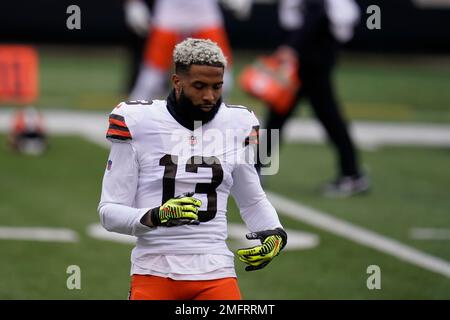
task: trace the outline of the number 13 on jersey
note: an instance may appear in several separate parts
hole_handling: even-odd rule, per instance
[[[198,194],[207,194],[207,211],[199,211],[199,222],[205,222],[214,218],[217,212],[217,195],[216,188],[222,183],[223,177],[223,170],[219,159],[215,157],[192,156],[185,164],[185,172],[198,173],[198,168],[211,168],[212,172],[211,183],[196,183],[194,192]],[[165,154],[159,161],[159,165],[164,167],[162,202],[160,203],[164,203],[168,200],[175,197],[175,184],[178,165],[178,156]]]

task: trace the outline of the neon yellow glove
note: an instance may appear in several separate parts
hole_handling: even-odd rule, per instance
[[[175,198],[170,199],[161,206],[151,209],[151,221],[154,226],[164,226],[169,227],[182,225],[189,224],[199,224],[198,217],[198,210],[202,203],[201,201],[197,199],[192,197],[193,193],[185,193]]]
[[[252,271],[264,268],[266,266],[271,262],[273,258],[277,256],[287,243],[287,234],[283,229],[279,228],[272,230],[268,230],[246,234],[246,238],[250,240],[259,239],[261,240],[262,245],[257,246],[250,248],[239,249],[237,252],[239,259],[247,264],[246,271]]]

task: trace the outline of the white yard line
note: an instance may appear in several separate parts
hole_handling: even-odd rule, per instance
[[[428,254],[389,238],[332,216],[328,214],[312,208],[303,205],[271,192],[267,192],[270,201],[279,212],[294,219],[305,223],[365,246],[393,256],[399,259],[433,272],[443,275],[450,278],[450,263],[440,258]]]
[[[10,227],[0,226],[0,239],[7,240],[27,240],[38,241],[61,242],[78,242],[78,237],[77,233],[71,230],[67,229],[56,228],[38,227]]]
[[[426,228],[412,228],[410,231],[410,237],[415,240],[450,240],[450,229]]]

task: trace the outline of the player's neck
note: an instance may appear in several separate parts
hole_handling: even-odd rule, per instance
[[[181,97],[181,98],[177,100],[175,95],[175,91],[173,89],[167,99],[167,108],[168,110],[178,123],[190,130],[194,130],[194,122],[198,122],[201,121],[203,125],[207,123],[213,119],[217,113],[223,100],[219,99],[211,111],[205,112],[196,107],[192,103],[189,99]]]

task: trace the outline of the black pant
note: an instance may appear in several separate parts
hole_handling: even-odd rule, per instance
[[[306,54],[300,57],[300,63],[299,76],[302,82],[302,86],[295,101],[287,114],[281,115],[274,112],[272,107],[265,124],[268,131],[268,137],[270,137],[270,129],[280,129],[280,140],[283,127],[286,121],[293,113],[300,100],[304,97],[308,98],[316,116],[326,131],[328,138],[336,149],[339,160],[339,169],[341,175],[359,175],[359,171],[357,163],[357,156],[344,119],[334,93],[332,82],[332,71],[336,60],[337,50],[328,48],[325,50],[315,51],[310,54]],[[271,142],[269,138],[268,145],[268,152],[270,155],[271,146]]]
[[[128,94],[131,92],[135,85],[140,72],[143,61],[144,52],[146,43],[146,38],[137,35],[133,32],[129,31],[127,35],[127,41],[125,44],[128,50],[129,64],[128,66],[129,70],[128,77],[126,81],[126,93]]]

